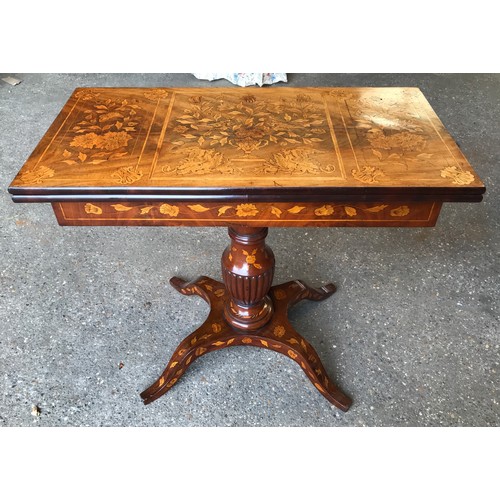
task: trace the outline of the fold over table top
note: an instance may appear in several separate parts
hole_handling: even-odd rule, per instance
[[[385,198],[436,201],[481,201],[484,186],[418,88],[296,88],[280,87],[259,89],[221,88],[82,88],[75,91],[10,186],[14,201],[59,201],[137,199],[236,201],[335,200],[358,198],[367,201]]]

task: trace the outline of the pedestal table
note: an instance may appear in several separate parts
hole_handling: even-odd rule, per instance
[[[199,356],[236,344],[275,350],[295,360],[322,395],[339,408],[346,411],[352,402],[329,378],[314,347],[293,328],[287,317],[288,309],[301,300],[324,300],[336,291],[333,283],[314,288],[299,280],[273,286],[274,252],[264,243],[269,227],[341,226],[360,227],[419,227],[435,225],[443,202],[480,202],[485,188],[420,91],[415,88],[276,88],[263,89],[191,88],[77,88],[8,189],[15,202],[50,202],[60,225],[85,226],[228,226],[230,241],[222,256],[222,282],[203,276],[189,282],[174,276],[170,283],[184,295],[197,294],[210,304],[210,312],[204,323],[180,343],[160,377],[140,395],[149,404],[169,390]]]

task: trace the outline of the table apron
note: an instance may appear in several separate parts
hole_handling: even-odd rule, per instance
[[[320,203],[301,202],[253,203],[217,203],[211,202],[201,203],[149,201],[136,201],[124,200],[120,202],[55,202],[51,204],[60,225],[83,226],[227,226],[238,225],[272,227],[302,227],[307,226],[330,227],[427,227],[435,225],[441,208],[442,202],[402,202],[382,201],[378,202]]]

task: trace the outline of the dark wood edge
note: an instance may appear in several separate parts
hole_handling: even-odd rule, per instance
[[[409,197],[354,197],[345,198],[337,197],[292,197],[286,198],[266,197],[194,197],[192,196],[183,198],[162,196],[151,197],[131,196],[109,196],[105,197],[93,196],[53,196],[49,197],[33,196],[28,197],[24,196],[13,196],[12,201],[16,203],[42,203],[65,202],[112,202],[135,201],[140,202],[163,201],[171,203],[223,202],[226,203],[277,203],[281,202],[302,203],[354,203],[352,202],[383,203],[436,202],[443,203],[478,203],[482,201],[483,197],[479,195],[467,197],[463,196],[459,198],[455,197],[438,197],[434,196],[413,198]]]
[[[432,201],[451,202],[480,202],[486,190],[484,186],[479,187],[445,188],[343,188],[243,188],[181,188],[177,187],[143,188],[104,187],[99,189],[93,188],[29,188],[9,187],[8,191],[14,202],[119,201],[124,199],[138,201],[162,200],[171,201],[256,202],[316,202],[351,201],[355,198],[359,202],[397,201],[412,202]]]

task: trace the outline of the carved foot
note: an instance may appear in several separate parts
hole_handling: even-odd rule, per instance
[[[211,310],[203,325],[181,342],[175,351],[161,377],[140,395],[144,403],[149,404],[167,392],[179,379],[195,359],[207,353],[226,347],[237,345],[245,345],[265,348],[279,352],[296,361],[323,396],[340,409],[346,411],[351,405],[351,399],[341,392],[330,380],[314,348],[298,334],[288,321],[287,312],[290,306],[303,299],[322,300],[331,295],[336,290],[332,284],[318,289],[312,288],[300,281],[295,281],[272,287],[270,293],[274,307],[274,314],[271,320],[266,326],[255,331],[244,331],[231,327],[224,318],[224,298],[226,294],[223,284],[206,277],[201,277],[191,282],[186,282],[178,278],[172,278],[171,283],[180,292],[187,295],[196,294],[204,298],[211,305]]]

